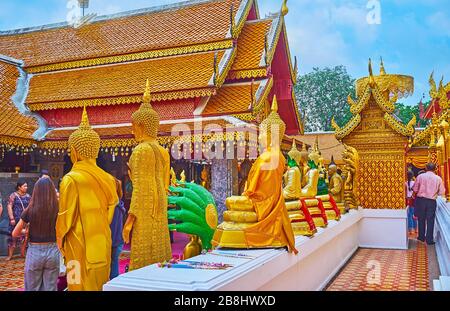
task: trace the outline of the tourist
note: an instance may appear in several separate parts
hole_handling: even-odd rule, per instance
[[[58,201],[56,195],[56,191],[53,182],[48,178],[40,178],[35,185],[29,206],[22,214],[20,219],[12,234],[13,237],[19,237],[26,226],[29,225],[29,246],[25,262],[25,291],[57,291],[57,283],[60,267],[60,254],[56,242],[56,232],[55,228],[58,211]]]
[[[411,171],[407,171],[407,182],[405,182],[406,203],[407,209],[408,225],[409,233],[412,235],[417,233],[417,221],[414,217],[414,208],[413,189],[414,183],[415,183],[413,179],[415,174]]]
[[[27,192],[28,186],[26,182],[22,180],[18,180],[16,187],[16,191],[10,195],[9,200],[7,207],[8,214],[9,218],[9,231],[11,235],[17,223],[19,222],[22,212],[27,208],[31,198]],[[13,257],[14,251],[16,247],[21,247],[21,256],[25,257],[26,246],[25,235],[20,235],[22,236],[14,237],[10,236],[8,239],[8,256],[6,259],[8,262]]]
[[[123,248],[124,242],[122,235],[123,226],[124,218],[126,211],[122,198],[123,196],[122,185],[121,181],[116,179],[116,188],[119,199],[119,203],[116,205],[114,213],[113,219],[110,226],[111,230],[112,241],[111,266],[110,279],[116,278],[119,274],[119,257],[121,253]]]
[[[422,242],[427,242],[427,244],[431,245],[435,244],[433,237],[436,208],[437,205],[436,200],[438,196],[445,196],[445,190],[442,179],[434,172],[436,168],[435,163],[428,163],[426,166],[426,172],[418,176],[413,187],[413,190],[416,197],[415,204],[415,214],[418,218],[418,227],[419,231],[418,240]]]
[[[50,178],[48,170],[43,169],[43,171],[42,169],[39,177],[40,178]]]

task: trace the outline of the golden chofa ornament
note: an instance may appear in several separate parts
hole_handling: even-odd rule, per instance
[[[273,137],[279,140],[277,145],[281,145],[282,140],[283,140],[286,128],[286,124],[280,117],[278,113],[278,105],[276,95],[274,95],[271,108],[271,111],[267,118],[262,121],[259,128],[261,132],[266,134],[268,139],[269,145],[273,145],[270,143]]]
[[[146,135],[147,135],[151,138],[156,138],[158,133],[160,119],[158,114],[153,108],[151,104],[150,83],[147,78],[145,90],[143,97],[143,101],[139,109],[132,114],[132,122],[136,125],[142,126]]]
[[[68,144],[70,149],[72,146],[79,156],[88,159],[97,159],[100,147],[100,137],[97,132],[92,129],[89,123],[86,107],[84,107],[83,110],[81,122],[77,130],[72,133],[69,138]]]

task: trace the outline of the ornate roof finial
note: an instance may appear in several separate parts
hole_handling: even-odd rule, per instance
[[[380,63],[380,75],[385,75],[386,73],[384,65],[383,59],[384,58],[380,57],[381,62]]]
[[[368,67],[369,73],[369,85],[373,87],[375,84],[375,80],[373,75],[372,62],[370,57],[369,59],[369,63]]]
[[[289,10],[287,4],[287,0],[283,0],[283,4],[282,6],[281,13],[284,17],[285,16],[288,14]]]
[[[429,94],[432,100],[438,97],[438,95],[436,83],[434,79],[434,69],[430,76],[429,80],[429,84],[430,88]]]
[[[438,90],[438,94],[441,94],[443,92],[444,88],[443,83],[444,77],[443,75],[440,81]]]

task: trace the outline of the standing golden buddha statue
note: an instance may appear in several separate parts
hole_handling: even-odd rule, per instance
[[[90,127],[86,109],[84,107],[80,127],[70,135],[69,140],[70,156],[73,166],[70,172],[63,177],[60,187],[59,210],[56,226],[56,233],[58,244],[68,269],[72,269],[67,275],[68,287],[70,291],[84,290],[93,291],[101,290],[103,285],[109,280],[111,256],[111,236],[110,225],[118,199],[114,177],[107,173],[97,166],[96,161],[100,147],[100,136]]]
[[[159,116],[150,104],[150,96],[149,81],[147,80],[143,101],[140,107],[132,116],[133,133],[138,144],[133,151],[129,162],[130,176],[133,186],[133,190],[128,218],[124,226],[123,235],[125,243],[129,242],[130,231],[132,231],[130,262],[130,270],[136,269],[162,261],[168,260],[172,258],[167,212],[168,202],[167,193],[170,180],[170,154],[157,141],[157,135],[159,128]]]
[[[226,199],[227,210],[224,214],[224,222],[218,226],[212,244],[220,247],[243,248],[286,247],[296,254],[294,235],[287,212],[283,195],[282,182],[285,165],[285,159],[280,150],[280,145],[285,133],[286,126],[278,114],[278,104],[274,95],[271,112],[267,118],[261,122],[260,127],[259,142],[263,151],[253,164],[249,173],[246,187],[242,196],[233,196]]]

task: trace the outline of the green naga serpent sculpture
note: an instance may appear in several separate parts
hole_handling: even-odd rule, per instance
[[[175,186],[169,186],[170,193],[168,198],[169,204],[178,208],[168,210],[168,219],[176,221],[176,223],[169,224],[169,230],[175,231],[198,236],[201,240],[203,249],[208,250],[212,249],[211,241],[218,224],[218,215],[215,201],[211,193],[203,187],[192,182],[187,182],[177,181]]]

